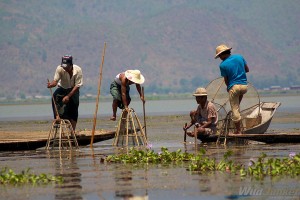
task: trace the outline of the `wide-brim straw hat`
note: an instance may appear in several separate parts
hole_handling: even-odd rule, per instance
[[[232,48],[225,45],[226,44],[222,44],[216,47],[216,52],[215,59],[217,59],[221,53],[222,53],[228,50],[231,50]]]
[[[128,70],[126,71],[125,72],[125,77],[129,80],[135,83],[139,84],[143,84],[145,80],[144,76],[143,76],[139,70]]]
[[[207,92],[205,88],[200,87],[198,88],[197,88],[193,95],[194,96],[207,96]]]

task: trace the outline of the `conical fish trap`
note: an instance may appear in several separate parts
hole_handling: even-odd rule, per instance
[[[135,112],[131,107],[128,112],[125,110],[123,110],[120,118],[116,132],[116,133],[113,144],[115,146],[143,146],[147,145],[147,140],[144,133],[143,128]]]
[[[78,143],[76,137],[76,136],[73,130],[72,125],[69,120],[59,119],[55,119],[52,124],[49,134],[46,146],[46,150],[55,149],[61,150],[64,149],[69,150],[74,148],[78,149]]]

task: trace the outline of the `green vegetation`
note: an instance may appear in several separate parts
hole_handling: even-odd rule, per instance
[[[300,175],[300,154],[291,153],[288,158],[278,159],[280,158],[267,158],[266,154],[262,153],[255,162],[255,160],[250,158],[248,165],[237,163],[229,159],[232,154],[232,150],[225,153],[222,160],[218,161],[214,158],[210,158],[205,155],[205,150],[201,148],[197,155],[191,153],[183,152],[179,149],[173,152],[169,152],[167,148],[162,147],[160,153],[156,153],[152,150],[148,149],[144,150],[139,150],[131,148],[128,153],[123,153],[116,155],[110,155],[101,161],[109,163],[111,162],[120,163],[128,163],[143,164],[147,163],[162,164],[186,162],[190,163],[189,164],[187,170],[194,172],[200,172],[198,173],[217,171],[225,172],[236,174],[240,174],[241,178],[249,177],[253,177],[258,179],[262,179],[267,176],[272,176],[287,175],[293,177]]]
[[[27,170],[23,171],[19,174],[17,174],[11,169],[9,169],[5,167],[5,168],[2,169],[0,173],[0,184],[3,185],[11,184],[12,185],[22,185],[26,184],[37,185],[41,185],[53,183],[59,183],[59,184],[63,183],[63,178],[60,176],[56,176],[44,174],[44,173],[37,175],[30,173],[30,169],[28,168]]]

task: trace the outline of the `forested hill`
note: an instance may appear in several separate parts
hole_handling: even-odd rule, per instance
[[[249,81],[253,83],[255,87],[260,88],[276,85],[287,86],[300,84],[300,11],[300,0],[254,0],[248,1],[224,0],[152,0],[91,0],[87,1],[75,0],[55,0],[47,1],[25,0],[11,0],[9,1],[0,1],[0,11],[1,34],[0,40],[1,74],[1,82],[0,97],[24,97],[30,95],[49,95],[46,85],[47,78],[52,79],[56,66],[60,64],[61,56],[65,54],[72,54],[75,59],[75,63],[83,67],[84,77],[84,86],[81,91],[82,94],[97,94],[97,86],[104,42],[107,44],[104,64],[101,95],[109,94],[109,84],[116,74],[127,69],[140,69],[146,78],[145,87],[147,93],[191,92],[198,86],[205,85],[210,81],[220,76],[218,67],[220,60],[214,59],[215,47],[221,43],[225,43],[233,47],[232,53],[238,53],[244,55],[250,68]]]

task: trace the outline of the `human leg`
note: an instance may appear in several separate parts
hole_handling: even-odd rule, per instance
[[[72,126],[72,128],[74,132],[75,134],[75,132],[77,121],[76,121],[72,119],[70,119],[70,122]]]
[[[196,110],[192,110],[191,112],[190,110],[190,118],[191,120],[189,124],[186,123],[183,127],[184,132],[185,131],[191,127],[191,126],[197,122],[196,115]]]
[[[113,81],[110,86],[110,92],[113,98],[112,107],[112,111],[113,113],[111,118],[109,119],[113,121],[117,120],[116,119],[116,117],[117,109],[118,107],[122,109],[122,107],[124,107],[122,103],[121,94],[121,87],[114,81]]]
[[[65,112],[66,110],[66,119],[70,119],[69,120],[72,126],[74,133],[76,128],[78,117],[79,101],[79,91],[77,91],[71,98],[69,102],[66,107]]]
[[[232,115],[232,121],[234,122],[236,129],[235,135],[236,134],[241,134],[241,126],[240,122],[241,120],[240,109],[239,104],[240,106],[240,92],[239,85],[234,85],[229,91],[229,99],[231,107]]]
[[[216,127],[205,128],[199,127],[200,128],[196,128],[195,131],[196,132],[187,132],[187,136],[188,134],[191,137],[195,137],[193,136],[197,135],[197,137],[200,136],[207,136],[211,135],[216,134],[216,129],[217,131]]]
[[[112,118],[111,116],[110,120],[115,121],[116,119],[116,115],[118,104],[118,100],[114,99],[112,103],[112,107],[113,113]]]

